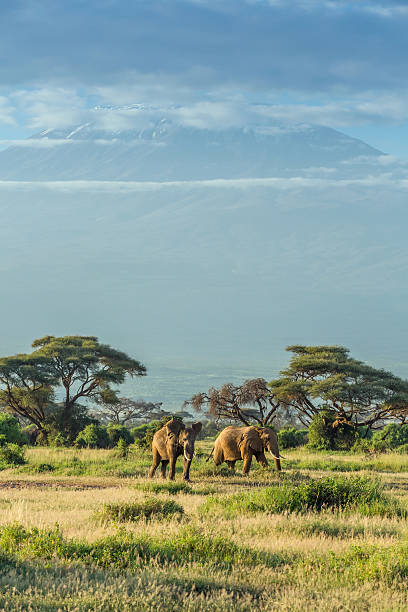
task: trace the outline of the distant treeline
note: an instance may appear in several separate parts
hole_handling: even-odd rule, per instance
[[[255,378],[236,386],[228,382],[221,387],[199,392],[185,402],[177,416],[188,420],[195,417],[185,409],[191,408],[194,413],[200,412],[207,421],[201,435],[215,435],[220,428],[229,424],[269,426],[281,431],[280,442],[282,448],[307,443],[315,448],[352,448],[356,443],[369,449],[372,438],[380,449],[381,443],[372,432],[394,424],[398,431],[403,432],[408,412],[408,382],[388,372],[352,358],[346,348],[339,346],[309,346],[297,345],[286,348],[292,354],[288,367],[282,370],[279,376],[271,381]],[[145,376],[147,370],[141,362],[120,351],[100,342],[93,336],[46,337],[33,341],[31,353],[0,358],[0,408],[15,417],[23,428],[26,442],[33,443],[110,448],[119,443],[147,446],[157,428],[174,416],[163,409],[162,404],[121,397],[118,388],[127,376]],[[388,429],[383,446],[391,439]],[[398,446],[408,443],[404,439]]]

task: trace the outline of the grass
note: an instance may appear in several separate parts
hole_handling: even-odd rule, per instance
[[[243,611],[249,609],[295,611],[402,611],[408,609],[408,525],[405,512],[408,501],[408,457],[394,453],[375,457],[310,451],[305,449],[286,450],[282,473],[279,477],[273,467],[262,469],[254,462],[249,476],[243,476],[239,462],[235,475],[204,461],[212,444],[206,441],[196,444],[202,451],[192,464],[190,484],[182,481],[182,463],[177,464],[176,480],[146,479],[151,455],[137,451],[123,461],[113,451],[27,448],[25,465],[9,467],[0,472],[0,610],[108,610]],[[95,521],[95,512],[108,508],[104,520]]]
[[[103,508],[97,514],[98,518],[103,520],[130,521],[137,521],[142,519],[149,520],[153,518],[159,519],[167,518],[174,515],[181,517],[184,513],[183,506],[171,500],[163,500],[151,498],[142,502],[120,503],[116,503],[104,504]]]
[[[202,515],[216,513],[220,508],[227,517],[237,516],[242,513],[280,513],[291,512],[302,513],[312,510],[318,512],[324,509],[357,511],[363,515],[371,516],[375,515],[386,516],[405,516],[405,512],[398,502],[385,493],[379,482],[363,477],[346,478],[342,477],[328,477],[296,484],[285,482],[256,491],[241,493],[229,496],[214,496],[208,499],[200,510]]]

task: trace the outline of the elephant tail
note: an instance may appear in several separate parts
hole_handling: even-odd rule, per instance
[[[214,452],[214,448],[216,447],[213,447],[209,456],[207,457],[206,462],[208,462],[212,456]]]

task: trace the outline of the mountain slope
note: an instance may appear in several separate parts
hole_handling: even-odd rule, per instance
[[[382,154],[364,143],[329,128],[318,126],[294,125],[274,125],[241,129],[207,130],[183,126],[161,117],[153,126],[119,131],[105,131],[90,123],[61,130],[47,130],[26,141],[24,146],[14,146],[0,153],[0,180],[158,180],[162,181],[257,177],[264,177],[292,173],[297,170],[313,166],[337,165],[343,161],[363,157],[372,158]]]

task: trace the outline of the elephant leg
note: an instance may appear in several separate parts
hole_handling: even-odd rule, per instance
[[[175,476],[176,458],[177,457],[171,457],[170,460],[169,472],[169,476],[170,480],[174,480]]]
[[[191,459],[187,461],[184,457],[183,459],[183,477],[185,481],[189,481],[190,479],[189,475],[191,463]]]
[[[161,475],[164,480],[166,477],[166,472],[169,461],[167,460],[162,460],[161,471]]]
[[[235,468],[235,465],[236,461],[234,460],[226,460],[226,462],[230,471],[233,472],[234,472]]]
[[[157,468],[160,463],[161,459],[160,455],[157,450],[158,449],[154,449],[153,452],[153,462],[148,474],[148,477],[151,478],[153,477]]]
[[[215,465],[219,466],[220,465],[224,462],[224,454],[222,450],[218,447],[217,446],[214,450],[214,457],[213,455]]]
[[[256,458],[257,462],[264,467],[268,467],[268,465],[269,465],[264,453],[262,452],[258,454],[257,453]]]
[[[251,466],[252,458],[252,454],[253,453],[249,452],[244,456],[243,469],[243,474],[246,475],[248,474]]]

